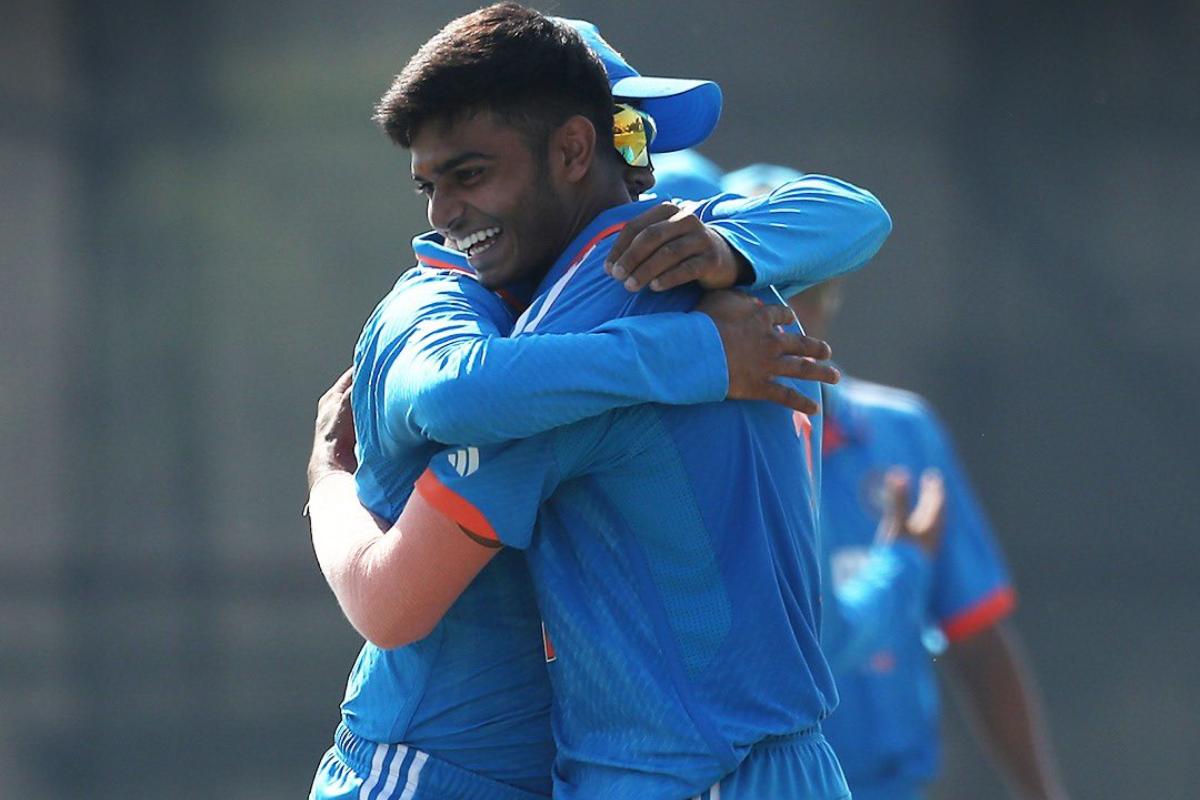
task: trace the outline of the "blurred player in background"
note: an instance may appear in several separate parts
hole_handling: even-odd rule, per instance
[[[826,643],[843,701],[826,726],[845,753],[844,763],[856,797],[869,800],[918,798],[939,772],[937,688],[930,655],[944,650],[976,728],[1018,798],[1064,798],[1040,718],[1039,702],[1009,617],[1016,597],[993,535],[940,422],[923,399],[908,392],[850,378],[825,392],[824,475],[821,516],[834,602],[826,613]],[[824,331],[838,301],[839,284],[834,281],[796,296],[790,303],[810,331]],[[919,484],[915,510],[910,508],[910,492]]]
[[[908,392],[846,377],[838,386],[824,386],[823,467],[821,526],[827,571],[824,647],[836,677],[841,704],[824,726],[840,757],[856,800],[911,800],[921,797],[939,769],[938,694],[930,653],[946,652],[977,730],[1018,798],[1065,798],[1041,720],[1040,706],[1014,630],[1008,620],[1016,597],[989,526],[936,416],[921,398]],[[753,165],[718,179],[720,169],[697,153],[686,151],[658,158],[656,192],[665,197],[692,199],[709,196],[718,189],[753,197],[802,178],[802,173],[783,166]],[[788,300],[809,334],[823,338],[840,303],[840,281],[833,279]],[[914,485],[920,486],[915,508],[910,507]]]

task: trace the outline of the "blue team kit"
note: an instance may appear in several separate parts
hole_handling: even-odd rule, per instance
[[[727,390],[723,351],[711,321],[701,315],[671,312],[598,322],[608,334],[505,338],[521,305],[481,288],[463,255],[430,234],[413,242],[419,265],[405,274],[368,320],[357,348],[353,401],[359,438],[359,493],[365,505],[385,519],[396,519],[418,476],[444,444],[462,444],[469,460],[471,449],[556,428],[613,408],[640,403],[699,403],[719,400]],[[550,694],[540,621],[525,561],[515,550],[499,554],[453,606],[431,636],[408,647],[385,651],[366,643],[350,678],[343,707],[344,740],[369,744],[403,744],[428,756],[421,773],[430,781],[440,761],[479,777],[481,790],[493,783],[543,795],[549,792],[554,745],[550,730]],[[759,288],[774,280],[794,291],[860,265],[876,251],[891,228],[885,212],[870,194],[833,179],[807,175],[806,180],[760,200],[721,197],[695,210],[755,265]],[[325,765],[314,786],[314,797],[340,796],[322,789],[335,765]],[[689,359],[679,359],[679,342],[688,342]],[[815,248],[815,257],[796,257]]]
[[[435,458],[416,486],[427,500],[477,533],[527,552],[537,599],[554,656],[548,668],[555,695],[553,722],[558,751],[553,774],[555,797],[687,797],[736,771],[755,744],[799,736],[819,739],[818,725],[836,704],[836,692],[819,646],[819,576],[815,505],[804,434],[788,409],[764,402],[726,402],[679,406],[643,405],[617,410],[517,442],[479,447],[473,456],[454,449]],[[605,255],[622,223],[653,205],[652,201],[609,209],[588,225],[545,277],[537,298],[516,323],[514,336],[587,330],[610,318],[689,309],[699,298],[698,286],[665,293],[628,293],[602,269]],[[835,782],[813,797],[844,798],[845,784],[834,770]]]
[[[417,262],[370,316],[356,349],[352,400],[358,438],[358,492],[363,504],[389,522],[397,519],[417,480],[441,500],[471,496],[503,525],[509,543],[474,580],[427,638],[390,651],[366,643],[351,674],[335,741],[314,781],[313,798],[353,797],[369,800],[546,796],[638,796],[721,794],[720,780],[743,763],[762,764],[728,795],[802,797],[804,780],[840,786],[840,769],[816,725],[834,703],[833,686],[817,647],[815,496],[798,503],[782,483],[799,476],[802,491],[815,491],[820,429],[767,404],[720,404],[728,390],[723,346],[710,318],[690,312],[697,290],[631,295],[603,272],[601,262],[620,226],[650,205],[642,202],[602,213],[560,259],[537,291],[487,292],[464,257],[432,233],[413,241]],[[758,292],[775,282],[789,293],[858,267],[873,255],[891,229],[887,214],[871,194],[831,178],[807,176],[762,199],[718,196],[693,210],[754,266]],[[587,22],[565,19],[603,60],[613,92],[658,120],[654,153],[690,146],[709,135],[720,114],[721,90],[710,81],[642,77]],[[624,444],[655,471],[661,492],[646,494],[647,480],[632,474],[606,488],[631,492],[622,502],[593,486],[576,506],[577,484],[600,481]],[[684,438],[683,424],[708,425],[711,418],[752,471],[735,482],[722,451],[705,447],[703,426]],[[650,542],[628,536],[634,500],[657,520],[668,507],[684,515]],[[536,516],[541,499],[546,509],[593,526],[592,538],[533,534],[535,524],[561,532],[558,518]],[[770,495],[763,509],[720,507],[715,500],[732,487]],[[570,569],[572,547],[599,547],[604,540],[614,548],[595,563],[604,573]],[[760,680],[782,686],[784,666],[766,637],[787,630],[788,691],[770,698]],[[769,517],[782,549],[773,592],[763,568],[776,555],[758,530]],[[615,577],[603,606],[584,601],[603,573]],[[774,613],[760,622],[746,613],[757,593],[769,600]],[[559,447],[578,477],[534,456]],[[715,461],[727,475],[721,486],[705,475]],[[754,555],[754,571],[732,552],[738,544]],[[596,613],[623,620],[618,628],[597,624]],[[682,566],[703,564],[704,586]],[[548,474],[563,481],[563,493],[551,496]],[[759,649],[742,662],[740,648],[752,640]],[[614,573],[629,562],[641,565],[637,574]],[[770,434],[762,443],[748,437],[757,427]],[[516,460],[528,474],[501,473]],[[551,677],[559,690],[552,724]],[[780,465],[779,476],[766,475],[767,460]],[[641,547],[662,548],[648,559]]]
[[[938,691],[926,643],[943,637],[952,642],[970,637],[1010,613],[1016,598],[993,535],[942,426],[926,403],[908,392],[845,377],[839,385],[826,388],[822,506],[822,537],[828,565],[824,642],[842,700],[825,726],[857,798],[915,798],[938,771]],[[945,536],[933,560],[908,543],[880,544],[874,540],[883,505],[883,475],[889,467],[903,465],[916,476],[929,467],[940,470],[946,487]]]

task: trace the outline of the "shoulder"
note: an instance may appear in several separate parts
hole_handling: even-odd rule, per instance
[[[453,270],[417,265],[404,273],[384,300],[384,304],[390,304],[398,310],[425,307],[442,303],[465,303],[477,308],[482,312],[507,314],[503,301],[494,293],[483,287],[473,275]]]
[[[856,420],[882,442],[891,442],[895,446],[916,447],[922,458],[942,463],[953,448],[948,432],[931,404],[917,393],[897,388],[851,378],[843,380],[839,387],[845,414]]]
[[[401,275],[391,290],[379,303],[364,327],[364,336],[370,333],[394,336],[420,323],[443,316],[475,315],[499,324],[508,325],[510,316],[502,300],[479,284],[472,276],[447,269],[433,268],[418,265],[411,268]]]

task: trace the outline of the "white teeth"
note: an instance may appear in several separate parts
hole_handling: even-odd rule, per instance
[[[471,257],[477,256],[490,249],[494,244],[494,239],[490,239],[485,242],[474,247],[472,249],[468,255]]]
[[[457,239],[453,240],[455,247],[462,252],[468,252],[472,247],[493,237],[501,231],[498,227],[491,228],[476,232],[462,239]]]

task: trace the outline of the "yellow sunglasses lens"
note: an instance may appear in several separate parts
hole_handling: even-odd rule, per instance
[[[613,126],[614,145],[627,164],[636,167],[646,167],[650,165],[649,148],[656,132],[653,120],[649,115],[626,104],[617,104],[614,109]]]

